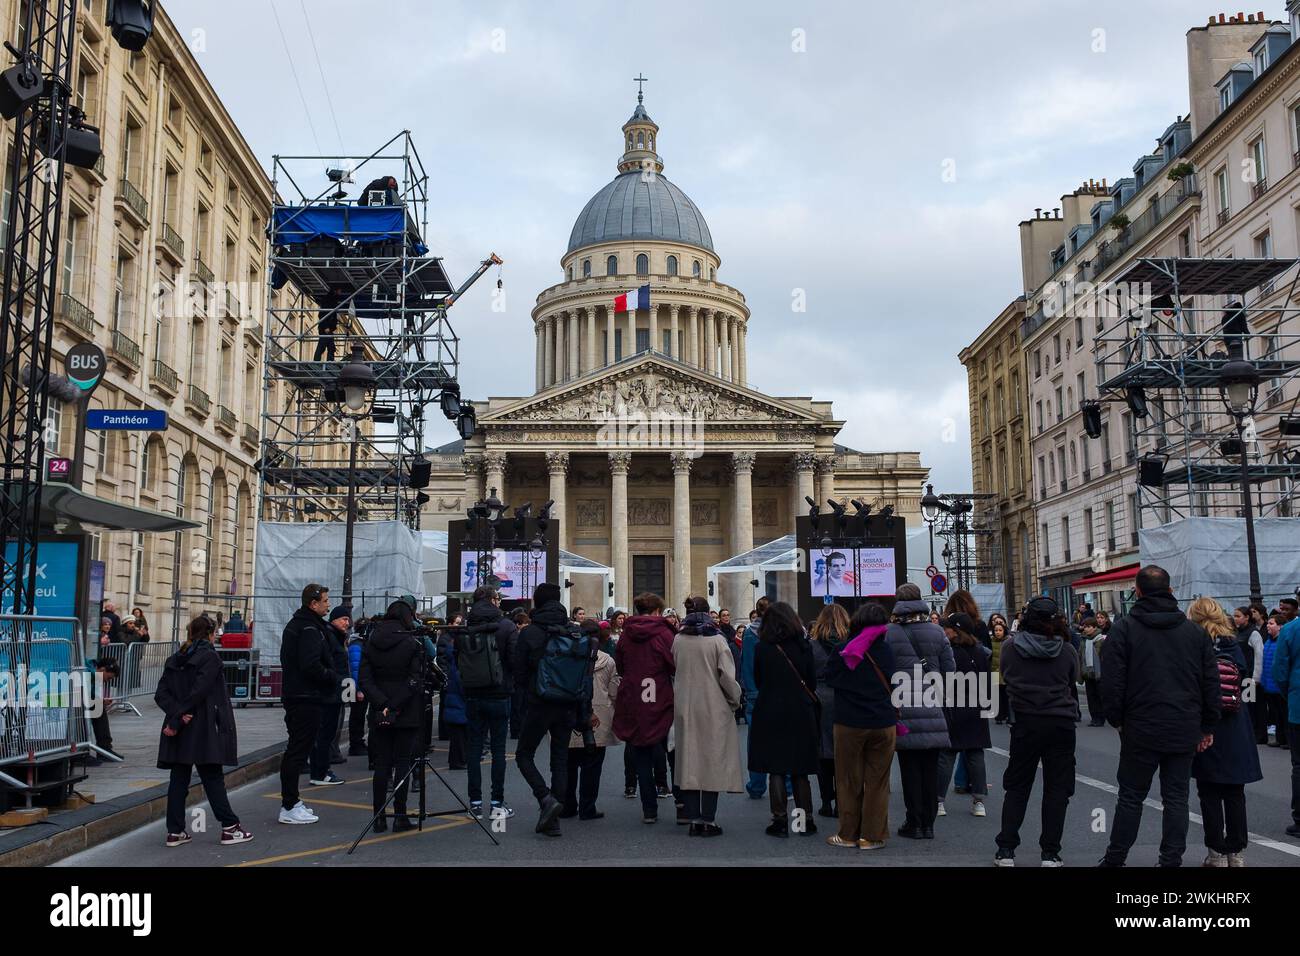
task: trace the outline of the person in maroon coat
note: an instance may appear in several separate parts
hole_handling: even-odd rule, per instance
[[[674,672],[673,643],[675,631],[663,615],[664,601],[657,595],[646,592],[634,599],[635,615],[625,619],[622,636],[615,648],[616,668],[622,679],[615,704],[613,729],[616,736],[627,743],[633,757],[643,809],[643,822],[654,823],[657,818],[657,797],[654,779],[655,750],[664,748],[674,720],[674,701],[672,680]]]

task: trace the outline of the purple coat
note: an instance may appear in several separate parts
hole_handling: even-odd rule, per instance
[[[621,680],[615,704],[613,731],[618,738],[634,746],[650,746],[666,739],[674,721],[673,675],[675,670],[672,646],[676,634],[670,623],[660,615],[636,615],[625,619],[623,632],[615,648],[615,662]]]

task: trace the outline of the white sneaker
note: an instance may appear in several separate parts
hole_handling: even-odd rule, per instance
[[[301,801],[290,810],[281,809],[278,820],[282,824],[312,824],[318,822],[319,818],[304,806]]]
[[[972,816],[979,817],[984,817],[987,815],[985,806],[983,801],[979,800],[974,800],[971,811]]]
[[[1214,868],[1225,868],[1229,866],[1229,858],[1223,854],[1210,850],[1207,855],[1203,863],[1203,867]]]
[[[1242,868],[1246,867],[1246,863],[1244,853],[1240,852],[1238,853],[1231,853],[1227,855],[1227,865],[1231,868]]]
[[[1044,868],[1060,868],[1065,866],[1059,854],[1052,854],[1041,859],[1040,866]]]
[[[937,816],[940,817],[946,816],[946,810],[943,802],[939,801],[937,808]]]

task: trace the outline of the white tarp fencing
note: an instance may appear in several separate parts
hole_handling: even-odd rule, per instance
[[[1230,605],[1246,604],[1249,596],[1248,559],[1244,520],[1232,518],[1191,517],[1139,532],[1139,552],[1142,565],[1157,564],[1169,572],[1174,593],[1183,604],[1199,596],[1208,596]],[[1255,518],[1254,523],[1257,557],[1263,596],[1267,607],[1274,607],[1280,598],[1293,596],[1300,581],[1300,518]]]
[[[302,589],[311,582],[329,587],[333,604],[342,599],[343,561],[346,527],[343,523],[259,522],[257,528],[254,645],[264,655],[278,656],[283,628],[301,604]],[[424,593],[420,539],[400,521],[367,521],[354,524],[353,565],[353,604],[355,617],[382,615],[389,603],[406,593],[421,599]]]

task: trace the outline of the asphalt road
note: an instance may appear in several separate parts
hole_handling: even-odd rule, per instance
[[[717,819],[725,834],[715,839],[688,838],[686,827],[674,825],[671,801],[661,801],[659,824],[642,824],[639,801],[623,798],[621,747],[607,753],[598,806],[607,816],[595,821],[561,820],[563,836],[557,839],[535,834],[536,806],[512,760],[507,772],[506,797],[518,812],[497,835],[498,847],[464,814],[429,819],[423,832],[368,836],[350,857],[345,851],[369,820],[369,777],[361,757],[335,769],[348,783],[328,788],[303,787],[304,800],[320,815],[320,823],[304,826],[278,825],[278,778],[267,778],[232,792],[232,804],[256,840],[241,846],[221,849],[217,824],[182,848],[166,849],[164,826],[157,822],[60,862],[59,866],[94,867],[437,865],[452,864],[666,866],[719,865],[991,866],[1002,801],[999,787],[1007,758],[1007,728],[995,725],[987,765],[993,792],[987,798],[988,817],[971,817],[968,796],[948,795],[948,815],[937,820],[935,841],[914,841],[893,836],[884,850],[866,852],[829,847],[823,840],[834,831],[834,821],[815,817],[820,833],[781,839],[767,836],[768,802],[739,794],[722,795]],[[1069,806],[1062,856],[1068,866],[1093,866],[1102,855],[1115,799],[1118,736],[1111,728],[1090,728],[1084,724],[1078,730],[1076,793]],[[1294,866],[1300,863],[1300,843],[1283,833],[1290,820],[1290,767],[1288,751],[1263,746],[1260,750],[1265,779],[1246,788],[1251,842],[1246,855],[1249,866]],[[1146,805],[1139,839],[1130,856],[1130,865],[1154,866],[1162,817],[1157,784]],[[1038,785],[1022,831],[1019,866],[1038,866]],[[1186,865],[1199,865],[1205,853],[1194,785]],[[446,771],[446,750],[435,753],[434,764],[460,796],[465,797],[466,773]],[[432,776],[429,809],[450,810],[458,803]],[[901,791],[895,770],[890,811],[894,830],[904,819]]]

